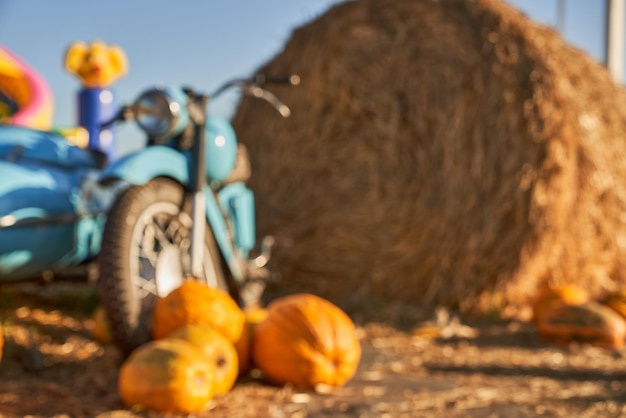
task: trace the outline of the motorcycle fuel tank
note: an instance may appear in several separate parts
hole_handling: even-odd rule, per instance
[[[220,182],[226,180],[234,168],[237,155],[237,138],[234,130],[228,122],[222,119],[209,117],[207,120],[205,143],[205,164],[207,177],[209,181],[216,181]]]

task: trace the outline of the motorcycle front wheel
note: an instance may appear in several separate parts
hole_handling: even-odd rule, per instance
[[[142,186],[132,186],[121,195],[110,211],[103,234],[100,253],[98,257],[99,275],[97,285],[101,302],[106,311],[113,339],[120,350],[126,354],[151,339],[152,311],[156,299],[165,296],[184,281],[191,278],[191,265],[189,251],[191,243],[191,202],[181,185],[171,179],[157,178]],[[221,260],[212,232],[207,226],[205,237],[205,250],[203,260],[204,277],[198,278],[210,286],[229,291],[229,284],[223,272]]]

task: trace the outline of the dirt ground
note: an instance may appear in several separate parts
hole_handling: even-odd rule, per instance
[[[267,385],[257,374],[239,381],[230,393],[213,401],[206,413],[193,415],[199,417],[303,418],[308,417],[340,418],[447,417],[626,417],[626,350],[618,352],[582,345],[564,347],[547,345],[538,340],[534,327],[526,323],[489,321],[474,324],[461,321],[442,309],[427,318],[415,310],[404,307],[381,307],[371,304],[369,314],[355,315],[362,341],[363,355],[357,374],[346,386],[338,389],[322,388],[314,392]],[[32,285],[3,285],[0,289],[0,308],[5,344],[0,370],[0,418],[37,417],[108,418],[173,416],[125,409],[117,395],[116,384],[121,359],[115,347],[102,345],[91,339],[89,314],[97,302],[94,290],[87,284],[63,284],[43,286]]]

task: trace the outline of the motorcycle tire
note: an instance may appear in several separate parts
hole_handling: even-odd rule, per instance
[[[166,178],[157,178],[142,186],[132,186],[121,195],[110,210],[103,234],[101,248],[98,258],[99,274],[97,285],[100,300],[106,312],[115,344],[126,356],[136,348],[151,339],[152,310],[156,299],[164,296],[184,281],[191,278],[189,252],[191,224],[191,200],[179,183]],[[229,278],[225,275],[221,257],[211,230],[207,225],[205,236],[204,277],[198,279],[229,292],[232,287]]]

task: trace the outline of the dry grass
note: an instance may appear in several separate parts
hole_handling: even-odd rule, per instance
[[[403,321],[399,330],[392,319],[411,310],[389,307],[372,313],[377,321],[357,326],[363,352],[357,373],[346,386],[338,388],[322,387],[314,391],[304,391],[289,385],[278,387],[267,384],[258,370],[240,380],[230,392],[213,400],[206,412],[194,414],[195,418],[268,418],[291,417],[321,418],[358,417],[364,418],[445,417],[626,417],[626,400],[623,383],[626,378],[626,351],[607,350],[585,344],[572,344],[568,346],[548,346],[538,340],[534,326],[516,321],[505,323],[469,323],[441,309],[428,321]],[[54,283],[45,287],[22,284],[0,286],[0,320],[5,342],[0,368],[0,418],[191,418],[187,415],[164,414],[141,409],[126,408],[119,397],[117,383],[122,357],[114,347],[98,343],[91,337],[93,322],[89,314],[95,290],[91,285]]]
[[[250,183],[256,194],[260,234],[276,234],[282,244],[274,257],[284,279],[274,290],[279,293],[308,290],[348,307],[368,294],[427,306],[444,305],[467,313],[496,308],[506,315],[519,314],[539,282],[576,282],[588,287],[592,294],[622,285],[625,281],[626,213],[625,120],[626,96],[600,64],[564,42],[556,32],[533,22],[500,0],[360,0],[337,5],[317,19],[296,30],[283,50],[260,70],[273,74],[300,73],[301,86],[271,88],[292,107],[293,116],[285,121],[267,105],[243,100],[234,119],[241,139],[250,152],[253,173]]]

